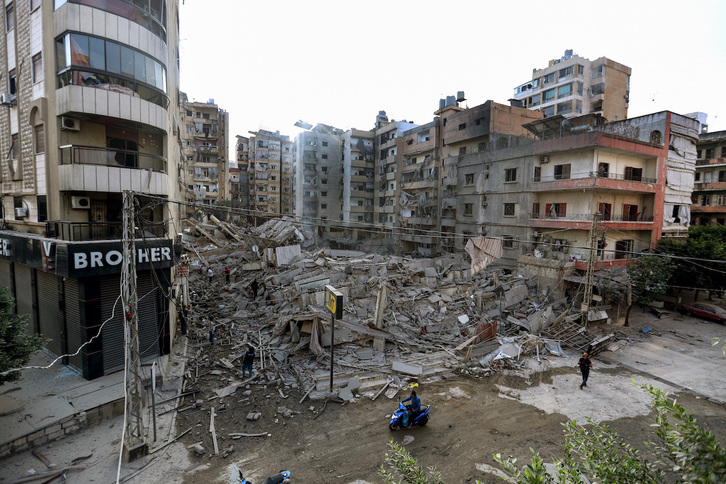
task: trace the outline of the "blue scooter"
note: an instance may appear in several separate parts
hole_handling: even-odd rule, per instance
[[[429,420],[429,414],[430,406],[428,405],[422,408],[414,418],[410,418],[410,410],[409,406],[399,402],[399,407],[393,414],[389,424],[389,428],[392,432],[400,428],[410,428],[416,426],[424,426]]]
[[[277,484],[290,483],[291,475],[290,471],[281,471],[281,472],[273,476],[267,478],[262,484]],[[251,482],[246,480],[243,476],[241,469],[239,472],[240,484],[252,484]]]

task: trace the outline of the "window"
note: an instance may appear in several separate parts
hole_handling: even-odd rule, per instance
[[[565,77],[572,76],[574,73],[574,66],[569,66],[569,67],[562,69],[559,70],[559,78],[561,79]]]
[[[466,174],[465,177],[465,185],[473,185],[474,183],[474,174]]]
[[[463,124],[459,124],[458,129],[458,130],[462,130],[466,129],[466,123],[461,123]]]
[[[471,203],[465,203],[464,206],[464,215],[467,216],[472,216],[473,214],[473,204]]]
[[[541,111],[545,117],[550,117],[554,115],[555,113],[555,107],[556,106],[553,105],[542,108]]]
[[[45,146],[44,127],[43,125],[39,125],[34,127],[34,149],[36,154],[45,152]]]
[[[719,182],[723,182],[726,181],[726,171],[722,171],[724,170],[718,172],[718,180]]]
[[[599,65],[597,66],[592,68],[591,73],[591,77],[594,78],[598,78],[603,76],[604,74],[604,65]]]
[[[720,157],[722,158],[726,158],[726,146],[722,147],[721,148],[721,152]]]
[[[17,88],[16,83],[16,73],[15,69],[14,69],[9,72],[8,80],[9,86],[9,92],[11,95],[15,95],[16,93]]]
[[[701,206],[710,206],[710,195],[702,195],[701,200]]]
[[[630,239],[622,240],[616,242],[615,247],[615,259],[629,259],[633,251],[634,240]]]
[[[572,94],[572,83],[571,83],[557,87],[557,98],[559,99],[573,95]]]
[[[540,95],[538,94],[529,98],[529,107],[534,107],[540,104]]]
[[[503,237],[502,235],[502,247],[506,249],[515,249],[516,247],[516,242],[513,236],[508,235],[504,235]]]
[[[321,209],[327,209],[327,204],[321,204]]]
[[[598,165],[598,171],[597,176],[606,178],[609,177],[609,163],[600,162]]]
[[[17,159],[19,150],[18,141],[18,134],[12,134],[11,137],[10,158],[14,160],[15,159]]]
[[[45,195],[36,196],[38,215],[38,222],[43,222],[47,221],[47,200]]]
[[[582,100],[575,100],[575,112],[578,113],[582,113]]]
[[[549,218],[566,218],[566,209],[567,203],[553,203],[551,204],[546,204],[546,209],[545,207],[546,212],[545,216]]]
[[[535,169],[534,170],[533,181],[536,182],[540,182],[541,180],[541,167],[537,166],[533,168]]]
[[[565,164],[561,165],[554,165],[554,178],[557,180],[566,179],[570,179],[571,171],[571,164]]]
[[[459,148],[459,155],[465,155],[467,151],[467,148],[464,146]]]
[[[570,101],[566,101],[568,102],[561,103],[557,105],[557,114],[562,114],[560,115],[571,113],[572,111],[572,102]]]
[[[411,145],[413,144],[413,140],[411,139],[407,140],[406,143],[407,145]]]
[[[583,75],[584,73],[584,66],[578,64],[577,67],[577,74],[579,75]]]
[[[43,80],[42,59],[42,55],[43,54],[39,53],[32,57],[32,82],[35,83],[39,82]]]
[[[6,8],[6,31],[9,32],[14,29],[15,23],[14,5],[11,2]]]
[[[577,84],[577,95],[583,96],[583,83],[578,81]]]
[[[504,216],[507,217],[514,217],[516,208],[515,207],[516,203],[504,203]]]
[[[322,147],[326,147],[328,146],[328,142],[327,141],[323,141],[322,143]]]
[[[480,119],[476,119],[475,124],[477,126],[479,126],[481,124],[482,118],[478,118]]]
[[[612,204],[608,203],[599,203],[598,210],[602,216],[602,220],[607,221],[611,220],[612,216]]]
[[[713,158],[713,148],[707,148],[705,151],[705,159],[709,159]]]
[[[535,201],[532,205],[532,209],[531,218],[539,219],[540,217],[540,203]]]
[[[543,77],[543,84],[555,83],[555,74],[554,72]]]
[[[511,168],[505,170],[505,182],[516,182],[517,180],[517,168]]]
[[[322,191],[321,193],[321,197],[326,197],[328,196],[328,192],[326,191]]]
[[[42,3],[42,0],[30,0],[30,8],[31,12],[40,7]]]
[[[486,151],[486,142],[479,142],[477,148],[479,153],[480,152]]]
[[[544,103],[552,101],[555,99],[555,89],[549,89],[551,90],[544,91],[543,94],[543,98],[542,102]]]
[[[322,157],[322,159],[328,159],[328,155],[327,154],[323,154]]]
[[[638,221],[638,205],[623,204],[623,221]]]
[[[701,173],[699,172],[695,172],[694,179],[696,182],[700,181],[701,175],[700,177]]]
[[[642,181],[642,173],[643,169],[634,167],[626,167],[624,177],[625,180],[638,181]]]

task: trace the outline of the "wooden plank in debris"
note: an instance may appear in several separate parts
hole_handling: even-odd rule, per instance
[[[52,464],[41,452],[36,449],[35,448],[32,452],[34,456],[35,456],[49,469],[53,469],[54,466],[55,468],[55,464]]]
[[[214,451],[215,455],[219,454],[218,453],[218,446],[215,428],[214,423],[215,411],[215,407],[211,407],[210,420],[210,424],[209,431],[211,432],[213,441]]]

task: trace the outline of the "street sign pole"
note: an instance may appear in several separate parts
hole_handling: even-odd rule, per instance
[[[334,331],[336,318],[342,318],[343,304],[343,294],[331,285],[326,285],[325,306],[331,314],[331,328],[330,355],[331,359],[330,374],[330,391],[332,394],[333,388],[334,362],[334,342],[335,335]]]

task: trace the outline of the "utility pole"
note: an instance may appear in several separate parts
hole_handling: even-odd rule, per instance
[[[589,256],[587,269],[586,273],[585,292],[581,309],[582,313],[581,323],[586,329],[588,322],[588,315],[592,299],[593,277],[595,262],[595,252],[597,248],[598,220],[601,213],[597,212],[593,215],[593,219],[589,234]]]
[[[125,191],[123,195],[123,255],[122,278],[122,296],[124,312],[125,356],[125,394],[126,400],[125,409],[126,417],[124,447],[125,460],[129,462],[141,457],[148,453],[143,420],[143,403],[142,394],[143,390],[138,332],[138,301],[136,271],[135,218],[134,196],[132,191]]]

